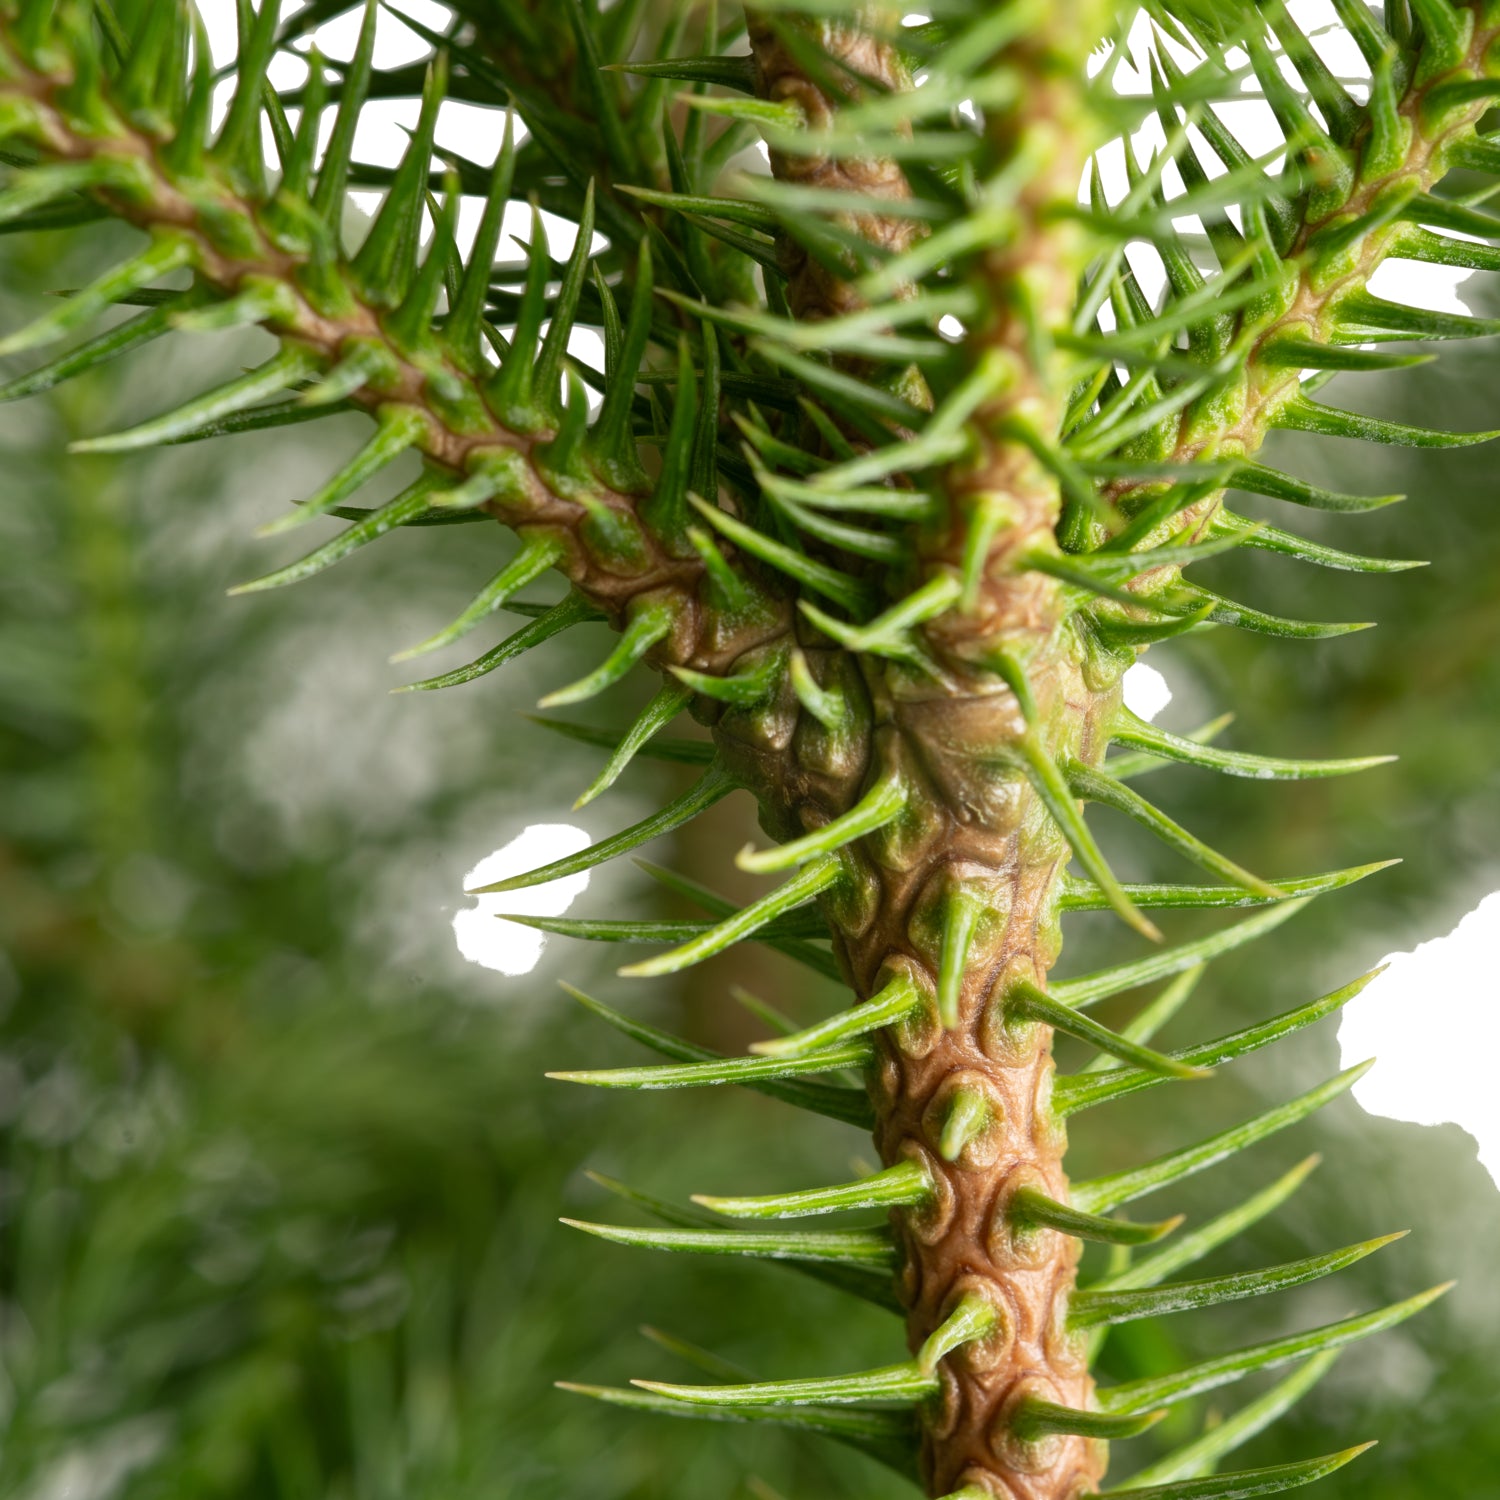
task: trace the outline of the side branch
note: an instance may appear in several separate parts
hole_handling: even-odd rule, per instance
[[[282,343],[282,353],[260,376],[211,395],[174,418],[163,418],[114,446],[137,446],[298,389],[313,403],[346,402],[375,416],[383,436],[362,455],[362,478],[408,449],[454,478],[439,504],[483,506],[534,544],[551,546],[551,559],[584,599],[622,629],[648,611],[667,621],[648,650],[651,661],[719,675],[747,650],[781,632],[780,608],[756,587],[757,608],[730,622],[706,600],[704,561],[674,533],[663,534],[641,519],[650,509],[630,427],[630,372],[616,374],[623,396],[585,436],[577,412],[558,414],[556,394],[530,385],[536,346],[504,351],[498,373],[479,352],[489,257],[482,246],[469,276],[480,278],[438,335],[430,319],[451,250],[441,221],[425,266],[414,267],[415,235],[425,193],[433,114],[442,91],[440,76],[429,83],[422,127],[361,252],[350,261],[336,245],[334,229],[310,222],[310,202],[281,213],[288,195],[264,204],[200,156],[192,173],[173,169],[178,144],[163,145],[113,111],[95,129],[84,131],[66,103],[75,78],[69,67],[47,72],[0,52],[0,83],[11,133],[33,141],[54,171],[74,171],[117,216],[151,235],[152,247],[110,279],[8,342],[13,349],[58,339],[112,300],[126,299],[172,268],[190,267],[199,287],[183,308],[213,304],[220,326],[257,322]],[[643,257],[636,293],[634,358],[641,358],[652,293],[649,256]],[[504,160],[497,164],[489,215],[491,251],[511,180]],[[533,266],[546,274],[546,242],[534,220]],[[340,162],[324,162],[323,180],[342,177]],[[552,343],[560,345],[568,330],[554,319]],[[508,406],[522,421],[504,421],[496,406]]]

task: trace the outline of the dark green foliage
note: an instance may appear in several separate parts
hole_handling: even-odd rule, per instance
[[[0,126],[25,146],[0,211],[16,220],[83,193],[152,233],[151,243],[0,344],[5,355],[58,343],[187,269],[195,285],[7,385],[5,399],[47,391],[165,335],[261,323],[280,343],[259,367],[124,432],[74,441],[73,452],[102,456],[365,409],[377,431],[313,496],[266,531],[351,513],[345,502],[411,453],[427,464],[421,478],[303,558],[242,587],[248,593],[314,576],[396,530],[483,507],[517,527],[523,545],[456,619],[404,655],[444,648],[506,606],[533,618],[470,664],[406,686],[420,690],[472,681],[575,625],[606,618],[620,637],[541,704],[567,706],[613,691],[644,661],[667,668],[665,684],[624,733],[559,726],[611,750],[578,805],[610,789],[636,757],[696,758],[659,734],[687,706],[749,720],[793,698],[831,737],[853,732],[852,700],[790,644],[729,664],[679,648],[684,635],[760,642],[783,603],[842,652],[911,676],[940,674],[928,627],[973,607],[1003,518],[977,507],[961,565],[916,572],[923,530],[956,511],[954,467],[994,440],[1018,444],[1051,476],[1062,505],[1057,531],[1019,551],[1010,571],[1064,584],[1066,636],[1111,684],[1148,640],[1182,634],[1195,650],[1217,625],[1308,641],[1352,631],[1238,604],[1181,572],[1250,548],[1353,573],[1407,568],[1213,510],[1222,483],[1329,512],[1381,506],[1214,449],[1224,432],[1293,432],[1442,450],[1491,438],[1315,403],[1296,372],[1403,370],[1414,358],[1353,344],[1477,338],[1500,324],[1392,305],[1362,287],[1385,254],[1485,258],[1439,232],[1495,235],[1488,215],[1422,191],[1326,226],[1397,142],[1396,97],[1456,167],[1492,174],[1500,164],[1474,129],[1494,81],[1440,78],[1468,55],[1470,12],[1427,0],[1381,27],[1363,11],[1345,18],[1376,70],[1371,106],[1356,105],[1282,8],[1166,3],[1154,17],[1207,54],[1184,78],[1161,46],[1155,96],[1169,148],[1132,173],[1126,201],[1077,214],[1092,254],[1070,328],[1030,327],[1037,364],[1061,362],[1074,399],[1056,432],[1014,418],[997,437],[982,421],[1015,373],[984,349],[985,258],[1020,199],[1001,136],[971,128],[958,105],[1003,113],[1024,83],[1003,47],[1026,30],[1020,6],[964,6],[896,30],[926,71],[916,90],[850,98],[815,150],[837,159],[880,153],[904,166],[914,197],[862,207],[920,221],[925,233],[895,248],[848,230],[840,203],[782,182],[724,198],[719,169],[754,126],[780,154],[807,153],[799,107],[741,96],[755,80],[710,23],[699,55],[634,62],[639,15],[623,6],[461,17],[424,68],[376,75],[369,4],[356,57],[327,92],[339,102],[332,146],[312,165],[320,63],[295,134],[264,76],[287,39],[274,4],[244,8],[236,91],[217,137],[206,135],[207,64],[186,8],[0,5]],[[1035,724],[995,755],[1027,782],[1083,873],[1062,890],[1062,908],[1110,907],[1148,940],[1162,935],[1143,911],[1270,903],[1270,910],[1041,989],[1022,983],[1004,996],[1016,1022],[1046,1024],[1125,1063],[1060,1079],[1063,1113],[1238,1057],[1328,1015],[1348,992],[1217,1042],[1167,1053],[1079,1011],[1147,983],[1198,970],[1374,867],[1268,884],[1123,784],[1125,775],[1169,760],[1255,780],[1321,779],[1385,765],[1390,756],[1311,760],[1255,755],[1162,730],[1121,711],[1102,730],[1128,753],[1093,768],[1052,755]],[[837,902],[857,881],[852,849],[912,814],[912,789],[896,776],[873,780],[839,817],[738,862],[747,872],[796,871],[744,906],[677,884],[712,922],[518,917],[580,938],[677,944],[620,972],[659,980],[754,938],[832,979],[841,972],[814,901]],[[870,1124],[870,1102],[846,1081],[808,1081],[871,1061],[866,1029],[910,1021],[915,998],[895,982],[867,1004],[730,1058],[586,999],[593,1013],[674,1062],[555,1076],[645,1090],[734,1081],[844,1124]],[[938,1384],[927,1356],[853,1376],[589,1393],[658,1412],[702,1404],[726,1421],[789,1404],[799,1424],[909,1468],[911,1422],[843,1404],[922,1401]],[[1117,1206],[1222,1162],[1348,1089],[1356,1069],[1195,1145],[1075,1182],[1071,1204],[1017,1194],[1013,1223],[1128,1247],[1174,1227],[1107,1218]],[[1015,1432],[1135,1436],[1149,1409],[1391,1326],[1426,1303],[1421,1299],[1100,1391],[1101,1413],[1033,1406]],[[1370,1245],[1155,1291],[1097,1280],[1076,1302],[1100,1324],[1275,1290],[1350,1265]],[[338,241],[348,183],[372,177],[351,156],[354,123],[366,99],[419,96],[419,124],[356,251]],[[700,1201],[723,1216],[757,1218],[921,1205],[935,1189],[913,1161],[835,1187]],[[1227,885],[1120,882],[1078,804],[1104,801]],[[695,787],[582,854],[488,888],[516,889],[592,868],[709,812],[738,782],[715,762]],[[776,1236],[683,1228],[675,1240],[583,1224],[593,1233],[673,1248],[866,1266],[871,1238]],[[1205,104],[1237,94],[1222,54],[1239,44],[1287,139],[1279,172],[1252,158]],[[448,161],[433,145],[439,108],[449,94],[519,116],[493,169]],[[843,275],[867,305],[830,320],[790,319],[772,234]],[[981,897],[958,885],[941,905],[934,1007],[952,1025],[982,923]],[[1319,1478],[1355,1454],[1121,1491],[1162,1496],[1268,1494]],[[1124,128],[1136,104],[1079,88],[1073,129]],[[524,196],[532,209],[524,263],[493,265],[505,206]],[[460,193],[486,194],[485,219],[467,265],[451,243]],[[1159,308],[1148,302],[1120,246],[1149,243],[1167,274]],[[551,260],[541,212],[562,213],[579,231],[566,265]],[[553,566],[575,587],[539,610],[514,597]],[[1217,269],[1199,263],[1170,221],[1202,212]],[[1007,684],[1028,719],[1027,666],[1001,654],[981,667]],[[61,110],[44,122],[16,79],[55,75]],[[602,376],[568,351],[571,334],[598,328],[607,350]],[[117,161],[96,143],[159,136],[160,153]],[[950,1160],[982,1125],[956,1109],[943,1143]],[[1298,276],[1316,309],[1308,324],[1286,325]],[[1228,176],[1207,173],[1184,127],[1190,118]],[[517,51],[575,64],[561,76],[534,75]],[[1188,193],[1166,198],[1162,176],[1173,157]],[[1226,1422],[1248,1437],[1274,1401]],[[832,63],[803,38],[809,77]],[[1283,75],[1271,37],[1298,68],[1300,87]],[[52,162],[60,129],[81,159]],[[985,1334],[960,1319],[951,1348]],[[938,325],[950,316],[970,326],[956,343]],[[280,160],[263,161],[263,114]],[[675,118],[665,80],[687,84]]]

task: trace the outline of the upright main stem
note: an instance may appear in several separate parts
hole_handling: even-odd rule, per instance
[[[859,998],[867,1000],[898,974],[910,978],[933,1001],[917,1018],[881,1033],[875,1081],[876,1142],[884,1162],[920,1161],[934,1188],[927,1203],[892,1215],[904,1256],[900,1287],[914,1352],[967,1296],[984,1298],[995,1314],[994,1331],[941,1361],[941,1395],[923,1411],[923,1480],[936,1497],[968,1485],[1017,1500],[1066,1500],[1095,1488],[1104,1466],[1099,1446],[1070,1435],[1025,1442],[1011,1430],[1010,1414],[1027,1397],[1087,1409],[1092,1389],[1083,1350],[1064,1321],[1080,1246],[1066,1235],[1018,1223],[1010,1208],[1023,1187],[1066,1203],[1065,1133],[1050,1111],[1051,1029],[1007,1018],[1006,999],[1018,981],[1041,986],[1057,953],[1056,891],[1069,848],[1024,770],[1028,747],[1094,764],[1103,756],[1101,726],[1117,700],[1114,681],[1090,681],[1054,582],[1024,563],[1030,548],[1053,545],[1059,489],[1019,432],[1056,432],[1061,399],[1037,353],[1040,332],[1063,324],[1075,295],[1081,249],[1055,208],[1073,204],[1089,148],[1076,94],[1091,7],[1063,6],[1001,60],[1029,81],[1017,108],[989,124],[998,157],[1021,165],[1027,182],[981,272],[989,302],[985,325],[970,329],[971,348],[996,376],[976,424],[983,436],[978,454],[948,475],[948,520],[921,545],[922,579],[978,578],[977,590],[924,631],[934,668],[862,656],[869,750],[858,777],[830,777],[809,764],[783,788],[762,788],[770,820],[796,832],[836,817],[872,782],[894,776],[908,791],[908,816],[856,846],[854,888],[829,913]],[[751,36],[766,96],[796,99],[814,126],[832,117],[838,105],[800,71],[772,28],[751,15]],[[774,158],[777,175],[894,199],[910,191],[894,163],[837,163],[812,155]],[[811,22],[824,53],[858,77],[901,88],[906,82],[894,50],[850,26]],[[851,288],[790,250],[790,302],[801,318],[829,317],[859,306]],[[857,228],[889,249],[904,248],[913,221],[861,215]],[[996,664],[997,650],[1025,674],[1035,701],[1032,722]],[[822,742],[799,725],[791,749]],[[942,988],[951,1010],[945,1026],[935,1002]]]
[[[942,721],[925,706],[914,716],[895,694],[879,694],[874,702],[878,762],[899,762],[931,798],[923,836],[907,861],[896,848],[872,852],[873,910],[863,931],[845,923],[840,934],[861,996],[872,995],[897,971],[935,995],[945,963],[960,963],[956,1024],[944,1025],[934,1010],[882,1034],[876,1078],[877,1143],[886,1164],[916,1158],[936,1188],[928,1205],[893,1215],[904,1253],[901,1287],[914,1352],[968,1294],[983,1296],[997,1314],[996,1332],[944,1360],[942,1397],[924,1415],[924,1470],[931,1495],[944,1495],[966,1483],[1033,1500],[1065,1500],[1092,1487],[1102,1470],[1101,1457],[1079,1438],[1023,1443],[1010,1430],[1009,1415],[1028,1396],[1086,1409],[1092,1388],[1082,1351],[1067,1331],[1063,1316],[1075,1276],[1078,1242],[1055,1232],[1019,1226],[1010,1210],[1023,1187],[1066,1203],[1065,1134],[1050,1112],[1051,1034],[1048,1027],[1007,1019],[1005,999],[1018,980],[1042,985],[1058,950],[1054,892],[1068,849],[1026,782],[1013,775],[983,785],[977,805],[922,773]],[[1014,706],[998,694],[950,698],[944,713],[996,745],[1010,742],[1022,732]],[[983,1122],[955,1140],[948,1128],[960,1109]],[[973,923],[966,950],[962,928]]]

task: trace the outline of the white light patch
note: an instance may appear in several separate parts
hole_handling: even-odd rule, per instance
[[[466,960],[512,977],[528,973],[538,964],[545,941],[544,933],[499,919],[498,912],[540,916],[561,916],[590,882],[587,872],[512,892],[478,895],[474,906],[455,913],[452,925],[458,949]],[[493,883],[581,851],[591,842],[587,832],[569,824],[534,824],[509,843],[482,859],[465,877],[465,889]]]
[[[1380,1063],[1353,1088],[1354,1098],[1370,1113],[1419,1125],[1457,1124],[1477,1140],[1479,1161],[1500,1185],[1500,1093],[1495,1089],[1491,1057],[1496,1030],[1497,975],[1500,971],[1500,893],[1486,896],[1448,935],[1418,945],[1413,952],[1388,955],[1386,968],[1344,1014],[1338,1033],[1343,1068],[1375,1056]]]
[[[377,25],[372,65],[378,71],[392,69],[425,59],[431,52],[431,45],[419,32],[403,25]],[[325,56],[343,61],[353,57],[364,19],[362,6],[317,27],[314,35],[318,46]],[[401,0],[400,8],[389,6],[388,13],[396,22],[408,17],[432,31],[442,32],[451,22],[449,10],[431,0]]]
[[[207,4],[200,3],[198,10],[208,42],[211,55],[216,66],[223,66],[234,58],[237,48],[237,22],[235,6],[231,0],[210,0]]]
[[[1165,678],[1159,671],[1143,662],[1137,662],[1126,671],[1123,681],[1123,694],[1125,706],[1140,718],[1151,722],[1171,701],[1173,694]]]
[[[1404,305],[1438,311],[1468,314],[1471,310],[1458,296],[1457,287],[1475,274],[1472,270],[1392,258],[1381,262],[1366,284],[1372,294]]]

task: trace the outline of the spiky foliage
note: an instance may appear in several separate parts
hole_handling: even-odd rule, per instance
[[[1226,486],[1322,509],[1360,511],[1386,500],[1331,492],[1255,460],[1271,428],[1433,448],[1483,440],[1340,410],[1313,398],[1332,373],[1410,364],[1384,345],[1490,334],[1493,323],[1392,304],[1367,288],[1388,256],[1496,270],[1500,218],[1438,189],[1450,169],[1494,173],[1500,150],[1476,128],[1500,88],[1500,6],[1396,0],[1379,20],[1356,0],[1337,7],[1369,70],[1357,91],[1337,79],[1280,3],[944,0],[928,21],[805,3],[735,19],[679,13],[642,37],[643,7],[460,5],[425,69],[373,75],[374,3],[352,61],[282,99],[265,82],[274,52],[347,5],[316,4],[283,26],[275,3],[244,4],[233,103],[210,133],[214,72],[190,8],[161,0],[6,0],[0,7],[0,125],[14,174],[0,201],[11,229],[119,216],[147,234],[145,249],[0,343],[5,354],[61,344],[119,303],[143,309],[11,383],[12,398],[48,387],[173,330],[258,324],[278,340],[265,364],[167,414],[79,447],[116,452],[366,409],[377,423],[370,440],[277,530],[336,513],[350,528],[248,589],[302,580],[405,525],[500,519],[522,549],[428,650],[509,607],[530,621],[469,666],[412,686],[466,683],[583,620],[607,618],[620,638],[597,668],[542,700],[558,708],[591,700],[644,663],[663,685],[624,738],[560,723],[612,752],[585,799],[606,791],[638,753],[701,762],[703,779],[675,803],[583,855],[505,883],[532,884],[618,856],[747,788],[775,847],[741,853],[740,867],[786,878],[743,909],[661,871],[709,920],[666,930],[612,921],[547,922],[583,938],[672,942],[622,974],[665,976],[754,938],[851,985],[849,1010],[726,1059],[587,999],[593,1013],[671,1060],[666,1066],[561,1075],[595,1085],[652,1089],[737,1082],[874,1133],[883,1168],[849,1183],[674,1207],[626,1193],[670,1228],[581,1227],[634,1245],[785,1260],[906,1317],[910,1358],[858,1375],[589,1392],[621,1406],[729,1421],[778,1421],[854,1444],[918,1478],[930,1495],[1064,1500],[1101,1484],[1108,1442],[1141,1433],[1174,1404],[1267,1367],[1297,1365],[1281,1385],[1116,1491],[1144,1497],[1266,1495],[1320,1478],[1360,1450],[1265,1469],[1216,1473],[1226,1456],[1298,1398],[1340,1347],[1411,1316],[1437,1292],[1152,1377],[1096,1389],[1089,1365],[1110,1325],[1277,1291],[1335,1272],[1386,1242],[1371,1241],[1251,1274],[1169,1280],[1284,1200],[1300,1172],[1136,1261],[1181,1221],[1118,1218],[1122,1206],[1222,1162],[1343,1093],[1356,1069],[1236,1127],[1133,1168],[1070,1184],[1063,1168],[1066,1123],[1076,1112],[1167,1081],[1195,1080],[1338,1009],[1362,981],[1243,1032],[1170,1054],[1149,1045],[1204,965],[1376,867],[1262,878],[1202,843],[1128,784],[1166,761],[1265,780],[1346,775],[1381,761],[1267,757],[1161,731],[1122,708],[1120,677],[1153,640],[1222,626],[1309,640],[1360,628],[1270,615],[1183,577],[1190,565],[1245,544],[1317,565],[1385,571],[1407,565],[1336,550],[1229,512]],[[1115,877],[1081,811],[1091,801],[1121,812],[1215,878],[1210,884],[1127,885]],[[1051,983],[1064,911],[1111,908],[1142,937],[1142,957]],[[354,122],[374,91],[423,101],[405,161],[385,175],[351,160]],[[492,167],[434,147],[437,113],[450,91],[519,120]],[[1275,115],[1281,146],[1256,157],[1216,112],[1251,86]],[[1263,906],[1208,936],[1166,939],[1149,912]],[[1161,979],[1169,987],[1122,1033],[1086,1015],[1089,1005]],[[846,1231],[732,1226],[878,1206],[891,1227]],[[362,485],[413,452],[423,476],[378,509],[348,506]],[[505,207],[519,196],[533,206],[524,262],[496,261]],[[387,189],[356,248],[341,233],[351,184]],[[1054,1078],[1054,1031],[1098,1049],[1098,1064]],[[485,196],[484,221],[467,255],[453,248],[462,193]],[[1107,202],[1099,153],[1125,138],[1126,193]],[[1141,17],[1149,91],[1116,86]],[[542,208],[578,226],[566,264],[549,255]],[[769,148],[772,177],[724,175],[757,135]],[[572,586],[546,609],[516,597],[549,568]],[[603,332],[603,372],[569,353],[578,326]],[[1076,1285],[1083,1242],[1117,1247],[1103,1274]],[[711,742],[657,737],[685,709],[712,729]],[[1130,138],[1153,118],[1165,143],[1142,160]],[[337,97],[332,143],[318,154],[322,106]],[[1166,280],[1154,303],[1139,280],[1148,258]]]

